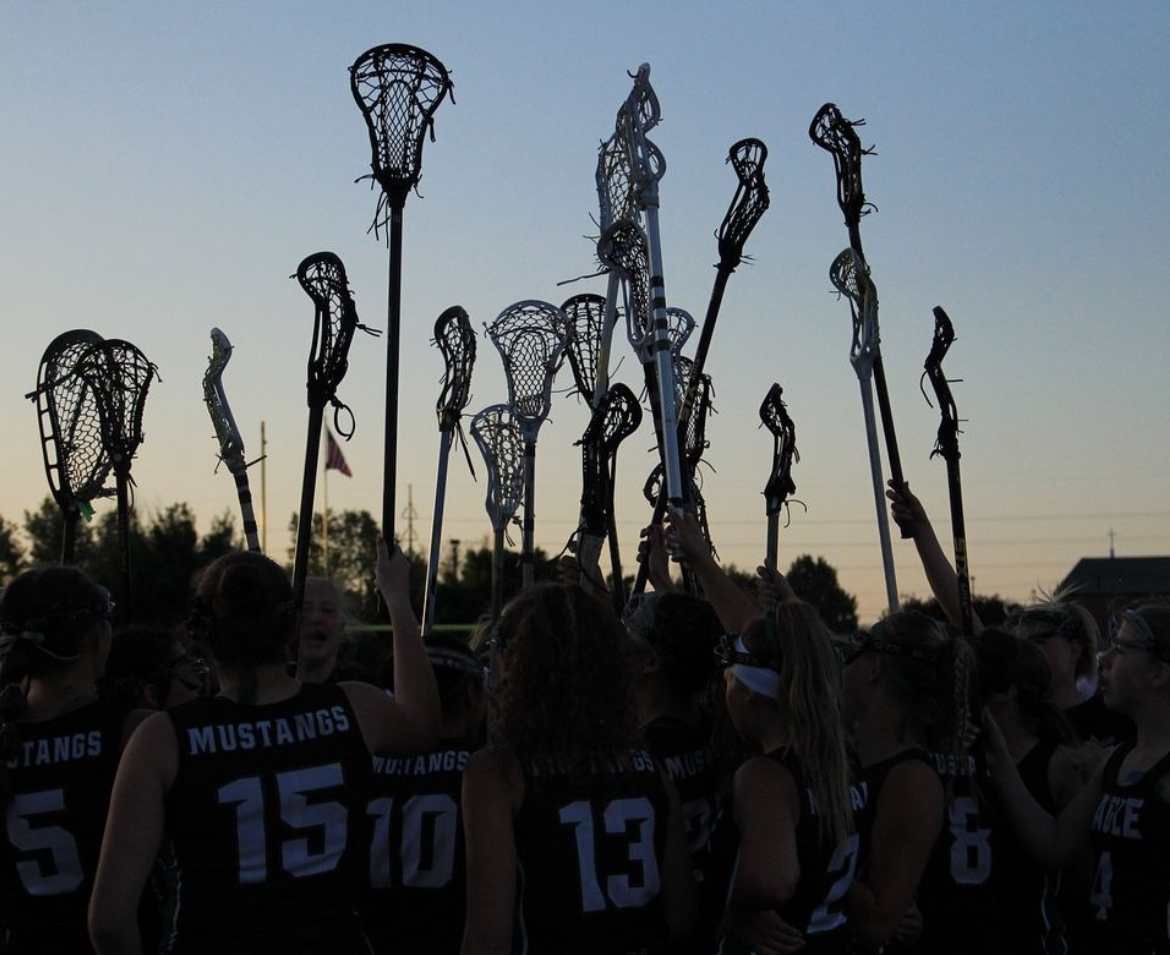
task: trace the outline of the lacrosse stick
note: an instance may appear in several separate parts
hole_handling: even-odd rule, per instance
[[[612,386],[602,398],[579,443],[582,447],[583,481],[579,535],[588,534],[599,538],[608,536],[613,586],[611,592],[616,611],[624,608],[627,598],[622,570],[614,507],[617,454],[620,444],[638,428],[642,419],[642,411],[637,399],[626,385],[619,383]]]
[[[868,266],[861,241],[859,226],[860,218],[875,208],[866,201],[862,185],[861,168],[862,156],[874,154],[873,148],[863,148],[854,128],[864,125],[864,120],[852,121],[845,119],[834,104],[826,103],[815,115],[809,130],[810,137],[815,144],[829,152],[833,159],[837,182],[838,202],[847,226],[851,248],[855,250],[868,275]],[[873,295],[873,334],[870,359],[892,479],[899,488],[905,483],[899,453],[892,411],[877,331],[877,298]],[[901,532],[904,538],[909,535],[909,530]]]
[[[770,204],[769,190],[765,182],[763,169],[768,150],[762,141],[749,137],[732,145],[726,161],[732,164],[738,180],[736,192],[716,234],[720,259],[711,296],[694,358],[695,370],[680,406],[678,427],[685,429],[695,401],[695,393],[701,381],[714,330],[729,277],[743,261],[743,249],[747,239]]]
[[[120,605],[122,623],[133,620],[133,596],[131,575],[130,532],[130,509],[131,463],[143,439],[142,418],[150,383],[157,377],[157,369],[136,346],[127,341],[111,339],[93,342],[79,355],[76,370],[92,391],[101,424],[101,440],[116,478],[117,510],[123,591]]]
[[[570,331],[566,351],[569,364],[574,380],[576,394],[584,398],[592,410],[597,408],[605,391],[599,389],[598,380],[601,373],[601,361],[603,332],[608,303],[605,297],[591,293],[584,293],[570,297],[560,306],[567,319]]]
[[[235,482],[242,515],[244,533],[249,551],[260,552],[260,545],[247,471],[243,440],[234,418],[222,384],[222,374],[231,357],[233,348],[225,333],[214,327],[211,331],[212,353],[203,380],[204,397],[220,447],[220,460],[225,463]]]
[[[795,427],[782,398],[782,387],[777,383],[773,383],[761,405],[759,412],[761,423],[773,435],[773,456],[771,472],[763,493],[766,501],[767,533],[765,564],[773,570],[777,569],[779,517],[781,510],[788,506],[788,497],[797,490],[791,476],[792,463],[801,459],[795,443]]]
[[[877,339],[876,314],[876,292],[863,260],[851,247],[838,255],[831,266],[830,279],[838,292],[846,297],[849,303],[853,324],[850,358],[860,385],[876,511],[889,610],[897,613],[899,604],[884,492],[881,459],[876,430],[872,389],[873,365]]]
[[[960,475],[959,420],[956,406],[941,364],[955,338],[953,326],[947,314],[940,305],[933,308],[935,324],[932,346],[924,365],[924,377],[928,377],[933,387],[941,415],[941,421],[934,450],[930,457],[941,456],[946,461],[956,568],[958,581],[961,621],[964,635],[971,636],[974,632],[974,613],[970,582]]]
[[[538,432],[550,409],[552,384],[563,359],[570,332],[567,318],[559,308],[546,302],[525,299],[504,309],[486,329],[503,361],[512,413],[520,427],[524,442],[524,511],[522,551],[523,587],[530,587],[535,581],[534,551],[534,534],[535,460]]]
[[[336,390],[347,372],[349,350],[355,330],[360,328],[374,335],[378,333],[360,324],[342,261],[333,252],[321,252],[304,258],[294,276],[315,305],[314,328],[307,373],[307,401],[310,412],[294,562],[293,584],[295,605],[299,609],[303,602],[308,569],[317,466],[319,457],[324,409],[327,403],[334,406],[334,430],[348,441],[354,430],[353,412],[336,397]],[[349,415],[350,424],[347,429],[340,426],[339,419],[342,409]]]
[[[490,620],[493,625],[499,618],[503,603],[503,570],[505,533],[508,523],[513,521],[524,496],[524,438],[511,410],[507,405],[498,404],[487,407],[474,416],[470,425],[471,434],[483,457],[487,473],[487,494],[485,504],[494,532]]]
[[[470,398],[471,377],[476,351],[475,337],[466,311],[461,306],[451,306],[440,315],[434,327],[434,341],[443,356],[445,367],[442,390],[436,406],[440,433],[440,446],[430,548],[428,555],[427,579],[423,611],[423,634],[426,638],[433,633],[442,527],[449,453],[453,439],[457,437],[467,451],[460,423],[461,416]]]
[[[453,86],[444,65],[426,51],[404,44],[385,44],[366,51],[350,67],[352,95],[366,123],[372,154],[372,172],[369,176],[381,189],[373,226],[376,235],[388,223],[387,240],[389,249],[388,282],[387,364],[382,529],[385,540],[393,543],[394,537],[401,295],[403,210],[407,196],[420,180],[423,143],[428,132],[434,138],[433,115]]]
[[[45,350],[38,369],[37,389],[25,396],[36,402],[43,457],[50,490],[63,516],[61,563],[73,563],[78,518],[92,515],[91,499],[111,493],[103,487],[110,471],[110,462],[102,442],[101,421],[93,392],[84,378],[75,373],[78,358],[91,344],[102,341],[101,336],[91,331],[79,329],[63,333],[53,340]]]

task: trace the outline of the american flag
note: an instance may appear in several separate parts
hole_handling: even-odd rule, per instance
[[[325,468],[337,470],[347,477],[352,477],[352,472],[343,454],[340,446],[327,426],[326,427],[327,447]]]

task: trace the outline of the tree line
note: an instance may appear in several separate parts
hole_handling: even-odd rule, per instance
[[[177,502],[152,513],[132,512],[131,555],[136,623],[168,626],[180,621],[187,606],[192,580],[198,569],[221,555],[245,546],[235,517],[229,510],[213,518],[206,533],[198,533],[195,513],[187,503]],[[380,618],[375,582],[377,522],[368,510],[344,510],[329,512],[327,561],[322,533],[324,514],[314,513],[308,573],[334,577],[346,595],[350,611],[356,621],[372,623]],[[483,545],[460,549],[460,542],[450,541],[441,559],[436,624],[473,624],[489,609],[493,553],[485,537]],[[21,526],[0,516],[0,582],[6,582],[25,568],[59,560],[62,529],[60,510],[47,495],[35,511],[25,511]],[[786,575],[797,594],[817,608],[833,632],[848,632],[858,628],[857,599],[840,586],[836,569],[821,557],[801,555],[791,563]],[[121,572],[116,515],[111,509],[89,522],[79,521],[75,550],[77,563],[96,580],[116,591]],[[1012,608],[997,595],[975,597],[976,612],[987,625],[1001,621]],[[521,590],[520,552],[508,548],[504,557],[504,591],[506,600]],[[411,582],[417,611],[421,611],[426,569],[425,557],[411,553]],[[558,579],[557,565],[544,550],[536,549],[537,579]],[[903,601],[903,609],[916,609],[942,620],[938,602],[911,597]],[[730,565],[727,569],[734,580],[745,588],[754,588],[754,575]],[[290,540],[295,540],[298,518],[294,513],[289,522]],[[294,554],[291,545],[285,553],[285,564],[291,570]]]

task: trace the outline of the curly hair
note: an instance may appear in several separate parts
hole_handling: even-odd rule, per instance
[[[502,647],[500,680],[494,704],[493,743],[524,763],[556,762],[574,775],[583,774],[609,754],[630,749],[635,738],[635,716],[630,695],[631,672],[626,634],[611,608],[587,595],[580,587],[541,583],[521,593],[503,609],[496,636]]]
[[[741,637],[749,652],[772,665],[780,677],[780,694],[776,704],[801,761],[802,770],[818,808],[818,826],[823,836],[833,844],[841,844],[854,827],[849,788],[851,780],[842,714],[842,693],[838,661],[831,634],[814,607],[798,599],[778,602],[768,618],[760,618],[750,623]]]
[[[258,553],[243,551],[224,555],[206,567],[197,578],[188,627],[192,639],[206,647],[218,663],[239,668],[241,680],[241,702],[248,704],[255,702],[255,668],[260,665],[283,662],[290,640],[295,636],[297,617],[291,584],[283,569],[270,559]]]

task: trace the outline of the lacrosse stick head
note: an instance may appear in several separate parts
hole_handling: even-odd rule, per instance
[[[696,323],[692,315],[684,309],[670,305],[666,310],[666,317],[668,328],[668,336],[672,357],[678,358],[694,330]]]
[[[233,348],[226,334],[218,328],[212,328],[210,333],[212,348],[208,366],[203,378],[204,399],[209,412],[220,448],[220,456],[232,474],[242,473],[245,469],[244,443],[227,400],[222,383],[222,375],[231,357]]]
[[[126,340],[108,339],[91,343],[78,358],[76,373],[85,379],[93,393],[101,423],[102,442],[116,475],[129,475],[132,460],[143,439],[142,426],[143,413],[150,384],[157,375],[157,369],[136,346]]]
[[[635,83],[616,117],[614,137],[618,148],[626,150],[636,205],[646,207],[657,204],[657,184],[666,172],[666,163],[662,151],[645,135],[659,123],[661,114],[658,98],[649,81],[650,65],[644,62],[632,77]]]
[[[476,339],[467,312],[460,306],[456,305],[445,310],[436,321],[434,328],[434,341],[443,356],[445,367],[442,383],[442,389],[436,407],[441,431],[452,431],[457,427],[461,416],[470,399],[470,385],[476,353]]]
[[[592,293],[584,293],[570,297],[561,306],[570,330],[566,350],[569,364],[574,380],[576,393],[591,403],[597,388],[598,363],[601,351],[606,307],[606,297]]]
[[[861,216],[867,211],[861,176],[862,155],[872,154],[872,149],[864,149],[855,129],[864,124],[864,120],[851,121],[845,118],[834,103],[825,103],[814,117],[809,129],[809,135],[813,142],[830,153],[833,159],[837,182],[837,200],[853,239]]]
[[[734,168],[738,181],[736,192],[721,224],[716,233],[720,258],[718,268],[729,273],[735,270],[743,260],[744,244],[770,204],[770,194],[765,181],[763,168],[767,157],[767,146],[759,139],[745,138],[732,145],[727,160]]]
[[[877,322],[877,294],[866,264],[860,254],[852,248],[848,248],[838,255],[831,265],[830,280],[838,293],[845,296],[849,303],[853,325],[853,334],[850,355],[851,362],[860,370],[871,368],[879,342]]]
[[[355,330],[360,327],[369,331],[359,324],[344,265],[336,254],[326,251],[307,256],[298,266],[295,277],[313,302],[315,310],[314,330],[308,365],[307,389],[309,407],[316,408],[332,402],[338,410],[343,406],[336,398],[336,391],[348,368],[348,353]]]
[[[797,490],[791,476],[792,461],[799,461],[799,454],[795,442],[795,427],[782,398],[783,391],[779,383],[773,383],[762,403],[759,412],[762,425],[772,434],[774,442],[772,469],[763,493],[766,499],[766,512],[770,515],[779,513],[788,497]]]
[[[501,533],[513,519],[523,500],[524,492],[524,438],[508,404],[497,404],[486,407],[473,417],[470,426],[472,436],[484,460],[488,476],[485,506],[494,530]]]
[[[78,329],[63,333],[53,340],[45,350],[38,369],[37,389],[27,397],[36,401],[46,473],[53,498],[64,513],[78,513],[91,499],[111,493],[104,486],[110,471],[110,461],[102,441],[101,420],[94,393],[87,380],[77,373],[77,364],[80,357],[90,346],[101,341],[101,336],[89,330]]]
[[[708,416],[712,410],[713,391],[711,377],[705,373],[700,375],[695,385],[693,410],[686,423],[683,452],[688,471],[693,475],[696,471],[699,463],[709,444],[705,436],[705,430]],[[687,373],[689,387],[690,379],[693,375],[693,363]]]
[[[372,154],[372,176],[383,190],[375,225],[385,221],[390,207],[401,209],[409,192],[420,182],[423,145],[428,133],[433,138],[433,114],[452,89],[452,83],[445,65],[427,51],[405,44],[384,44],[368,50],[357,58],[350,68],[352,95],[366,123]]]
[[[619,220],[603,233],[598,242],[597,254],[602,265],[617,272],[624,284],[625,310],[628,338],[643,364],[651,360],[650,345],[653,336],[649,278],[649,250],[645,233],[637,223],[628,218]]]
[[[562,363],[570,332],[567,317],[559,308],[549,303],[536,300],[523,300],[504,309],[485,331],[501,355],[505,369],[510,406],[527,440],[535,440],[537,432],[550,411],[553,380]]]
[[[957,409],[948,381],[942,369],[942,361],[955,339],[953,324],[941,306],[935,306],[933,310],[935,325],[932,346],[924,365],[924,374],[931,382],[941,414],[941,420],[935,447],[930,456],[939,455],[949,462],[959,460],[960,455],[958,442],[959,424]]]
[[[634,178],[629,151],[623,138],[615,133],[600,144],[595,176],[599,202],[599,226],[603,232],[621,218],[635,218],[638,214],[635,202]]]

